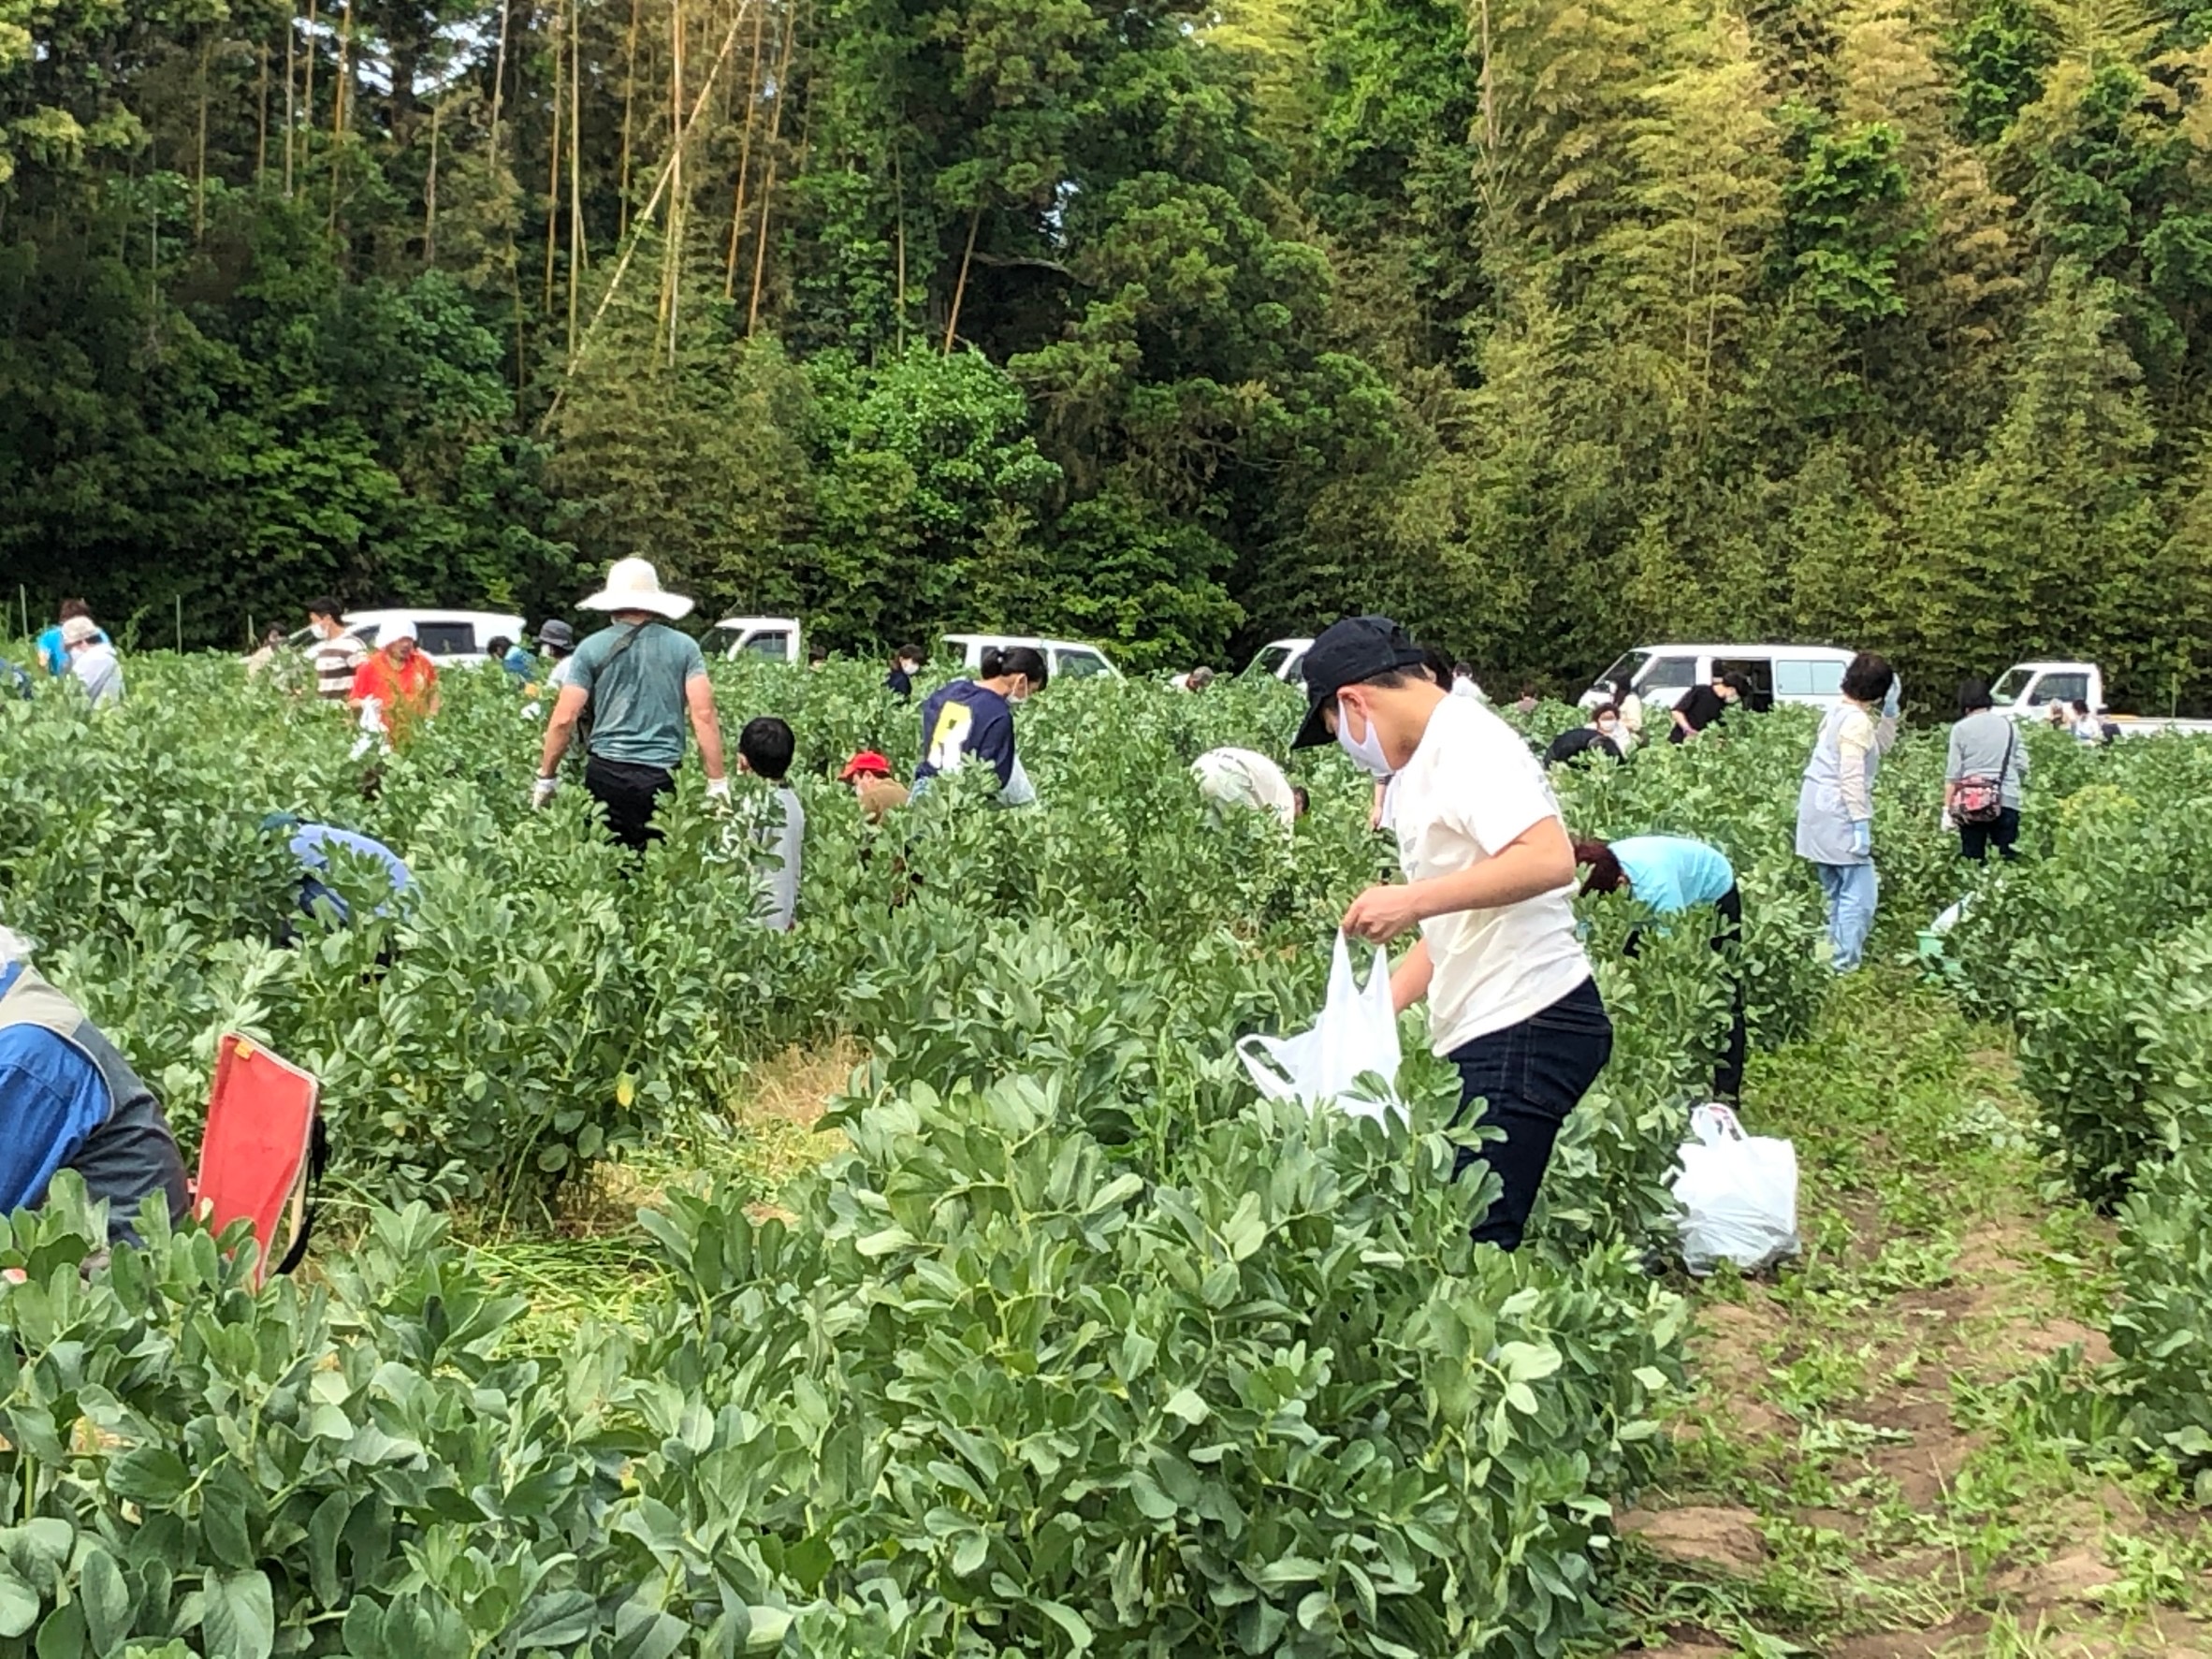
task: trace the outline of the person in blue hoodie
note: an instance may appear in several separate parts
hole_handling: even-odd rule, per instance
[[[930,779],[977,760],[988,764],[997,773],[1002,792],[1013,789],[1019,771],[1012,706],[1046,685],[1048,671],[1043,654],[1031,647],[984,649],[976,678],[957,678],[936,691],[924,702],[921,712],[921,761],[916,769],[916,794],[923,793]]]

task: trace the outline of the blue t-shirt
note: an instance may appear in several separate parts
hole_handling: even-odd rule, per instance
[[[1732,866],[1718,850],[1692,838],[1664,836],[1645,836],[1610,842],[1610,850],[1633,886],[1634,895],[1657,913],[1677,912],[1694,906],[1715,904],[1736,884]]]
[[[329,869],[330,861],[327,849],[335,846],[374,860],[385,867],[394,897],[409,889],[413,880],[408,866],[390,849],[370,837],[328,825],[310,823],[298,826],[288,843],[288,849],[309,874],[303,880],[300,898],[301,909],[312,915],[318,900],[333,905],[341,921],[350,921],[350,909],[342,895],[315,876]],[[386,914],[389,906],[378,905],[376,914]]]
[[[502,660],[502,665],[507,673],[517,680],[528,681],[532,677],[535,666],[531,654],[523,645],[518,643],[512,645]]]
[[[965,677],[946,684],[925,699],[921,711],[922,759],[915,772],[917,781],[954,770],[970,759],[981,759],[995,767],[1002,789],[1012,781],[1015,758],[1014,723],[1007,698]]]
[[[63,643],[63,631],[60,624],[55,624],[41,632],[35,639],[35,648],[42,664],[51,677],[60,677],[67,673],[69,664],[66,649]],[[101,644],[111,644],[104,631],[95,630],[95,640]]]
[[[40,1204],[56,1171],[80,1154],[111,1112],[110,1094],[99,1070],[78,1048],[41,1026],[19,1025],[0,1027],[0,1115],[7,1127],[0,1138],[0,1215]],[[22,970],[20,962],[0,969],[0,993],[4,993]]]

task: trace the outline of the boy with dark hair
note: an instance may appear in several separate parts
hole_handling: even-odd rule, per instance
[[[779,931],[789,931],[795,925],[795,911],[802,865],[805,814],[801,802],[786,781],[795,749],[795,738],[788,723],[776,717],[760,717],[747,722],[738,739],[739,769],[773,784],[773,806],[754,831],[754,841],[775,852],[775,867],[768,872],[759,914],[764,924]]]

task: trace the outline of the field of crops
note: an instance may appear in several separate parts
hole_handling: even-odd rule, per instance
[[[191,1143],[219,1032],[248,1030],[322,1077],[334,1146],[328,1224],[308,1269],[258,1293],[203,1233],[178,1232],[80,1278],[98,1230],[67,1197],[0,1229],[0,1654],[522,1654],[1550,1655],[1656,1648],[1891,1654],[2202,1649],[2212,1483],[2212,865],[2201,856],[2212,745],[2161,738],[2089,752],[2038,731],[2021,865],[1985,875],[1940,964],[1913,963],[1915,932],[1970,885],[1937,822],[1942,732],[1909,735],[1877,791],[1884,918],[1868,971],[1838,982],[1821,961],[1818,891],[1790,844],[1809,720],[1784,711],[1730,736],[1560,780],[1577,833],[1686,832],[1726,850],[1745,889],[1754,1128],[1799,1141],[1806,1255],[1765,1283],[1652,1273],[1675,1146],[1725,1027],[1729,991],[1695,929],[1623,958],[1628,907],[1585,900],[1616,1055],[1563,1139],[1527,1247],[1511,1257],[1468,1245],[1473,1192],[1446,1186],[1456,1079],[1407,1033],[1406,1128],[1258,1101],[1230,1044],[1311,1018],[1344,903],[1395,862],[1366,828],[1367,785],[1334,751],[1300,759],[1315,810],[1297,829],[1201,808],[1186,765],[1218,742],[1282,751],[1298,703],[1278,685],[1056,684],[1024,710],[1020,742],[1043,806],[1000,811],[954,781],[877,830],[828,774],[864,746],[911,770],[915,720],[861,668],[717,667],[723,723],[777,712],[796,729],[809,837],[797,931],[757,928],[744,848],[687,773],[666,841],[634,869],[588,830],[579,789],[528,809],[535,735],[497,677],[455,679],[436,727],[397,757],[354,761],[343,719],[243,682],[228,661],[138,658],[124,708],[95,719],[63,697],[0,706],[0,915],[128,1053]],[[278,949],[298,873],[261,820],[279,808],[366,831],[407,856],[418,885],[395,913]]]

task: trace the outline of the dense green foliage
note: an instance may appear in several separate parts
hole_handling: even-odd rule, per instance
[[[415,7],[16,7],[0,18],[0,559],[37,612],[74,589],[141,638],[228,645],[326,587],[351,600],[564,607],[607,558],[643,550],[715,608],[803,613],[831,645],[874,650],[944,628],[1026,625],[1110,640],[1138,667],[1213,659],[1351,608],[1390,608],[1497,676],[1587,676],[1637,637],[1808,634],[1891,650],[1920,692],[2036,652],[2103,657],[2118,698],[2161,707],[2212,696],[2212,564],[2205,553],[2212,229],[2204,14],[2176,3],[2100,7],[2052,0],[1826,0],[1735,11],[1693,0],[1235,0],[1231,3],[970,0],[441,0]]]
[[[242,1026],[322,1072],[342,1184],[369,1201],[359,1240],[258,1294],[209,1237],[146,1220],[150,1247],[80,1276],[100,1229],[68,1199],[0,1226],[0,1654],[342,1652],[411,1659],[465,1653],[1559,1653],[1601,1636],[1613,1508],[1658,1469],[1657,1413],[1680,1383],[1681,1302],[1641,1264],[1666,1224],[1664,1178],[1719,1041],[1727,995],[1700,928],[1674,927],[1622,957],[1633,905],[1585,903],[1618,1052],[1562,1141],[1527,1248],[1509,1259],[1466,1242],[1478,1192],[1449,1186],[1451,1074],[1409,1042],[1404,1128],[1257,1101],[1230,1048],[1239,1031],[1291,1028],[1311,1013],[1343,902],[1389,863],[1363,829],[1366,783],[1334,749],[1299,758],[1317,808],[1298,828],[1201,809],[1185,766],[1215,742],[1279,747],[1298,705],[1273,683],[1181,696],[1130,682],[1055,685],[1019,717],[1041,808],[996,810],[962,779],[876,830],[827,774],[864,741],[911,764],[917,722],[860,668],[717,667],[725,720],[772,707],[793,720],[809,827],[799,929],[777,936],[750,925],[746,793],[724,819],[685,787],[665,841],[633,869],[587,830],[578,791],[526,809],[534,730],[501,676],[452,677],[446,711],[412,749],[380,764],[349,760],[343,720],[210,662],[142,658],[124,707],[90,720],[62,687],[0,708],[0,913],[46,942],[41,958],[159,1084],[188,1140],[218,1031]],[[752,1186],[674,1191],[639,1217],[663,1272],[616,1324],[533,1330],[431,1206],[482,1226],[559,1202],[560,1187],[675,1125],[710,1124],[754,1059],[838,1032],[861,1038],[867,1058],[832,1113],[844,1140],[762,1220]],[[1743,962],[1763,1044],[1805,1031],[1829,994],[1812,880],[1790,851],[1795,786],[1812,723],[1793,710],[1557,781],[1577,829],[1695,832],[1727,848],[1748,898]],[[2202,760],[2183,739],[2085,752],[2038,732],[2030,864],[1984,879],[1955,970],[1998,997],[2038,906],[2102,905],[2066,938],[2110,952],[2142,919],[2126,880],[2085,896],[2091,854],[2154,858]],[[2154,1174],[2126,1210],[2131,1290],[2094,1409],[2132,1448],[2189,1466],[2202,1455],[2201,1158]],[[275,949],[292,876],[258,820],[278,805],[371,830],[410,857],[419,884],[388,916]],[[1942,744],[1928,735],[1893,755],[1878,795],[1885,957],[1967,883],[1931,812]]]
[[[1963,915],[1951,951],[1964,993],[2017,1024],[2024,1082],[2036,1099],[2048,1149],[2079,1197],[2117,1213],[2122,1303],[2110,1327],[2116,1356],[2108,1396],[2081,1404],[2092,1433],[2194,1477],[2199,1498],[2212,1497],[2212,1262],[2205,1228],[2212,1199],[2212,889],[2203,869],[2200,809],[2212,792],[2212,745],[2176,741],[2122,745],[2106,754],[2049,746],[2051,809],[2032,817],[2030,843],[2043,855],[1997,875]]]
[[[911,761],[916,720],[859,672],[728,671],[724,708],[782,707],[798,724],[811,822],[801,928],[787,938],[750,925],[743,798],[726,821],[686,794],[665,842],[628,873],[568,796],[545,814],[525,808],[533,730],[502,676],[453,677],[447,711],[413,749],[379,764],[348,760],[346,723],[212,662],[146,661],[123,709],[88,720],[63,689],[0,711],[0,913],[51,943],[42,959],[157,1080],[189,1135],[215,1031],[242,1025],[322,1073],[342,1183],[379,1201],[358,1246],[257,1296],[206,1235],[149,1224],[150,1249],[80,1282],[96,1227],[61,1201],[0,1240],[29,1283],[2,1289],[0,1652],[104,1653],[176,1636],[205,1654],[591,1652],[1423,1653],[1472,1647],[1550,1655],[1596,1628],[1610,1503],[1652,1473],[1658,1404],[1679,1376],[1680,1299],[1641,1271],[1686,1106],[1710,1063],[1724,1005],[1712,955],[1693,929],[1605,969],[1622,1020],[1622,1058],[1567,1138],[1538,1236],[1516,1259],[1470,1246],[1478,1191],[1450,1186],[1452,1074],[1425,1055],[1405,1069],[1409,1129],[1256,1102],[1230,1040],[1307,1017],[1341,904],[1382,866],[1352,769],[1332,750],[1312,770],[1320,806],[1293,837],[1264,815],[1215,821],[1198,803],[1186,759],[1221,738],[1279,739],[1297,704],[1272,682],[1185,698],[1134,683],[1055,686],[1023,714],[1026,762],[1047,805],[1001,812],[951,782],[880,833],[822,773],[864,739]],[[717,1108],[749,1058],[843,1028],[868,1039],[869,1062],[837,1112],[850,1145],[782,1196],[792,1221],[750,1219],[750,1187],[677,1195],[643,1219],[671,1272],[628,1324],[523,1352],[516,1315],[420,1201],[523,1214],[584,1167]],[[274,949],[291,879],[258,818],[274,804],[371,827],[411,857],[419,881],[388,917]],[[1756,949],[1802,954],[1801,910],[1782,907]]]

